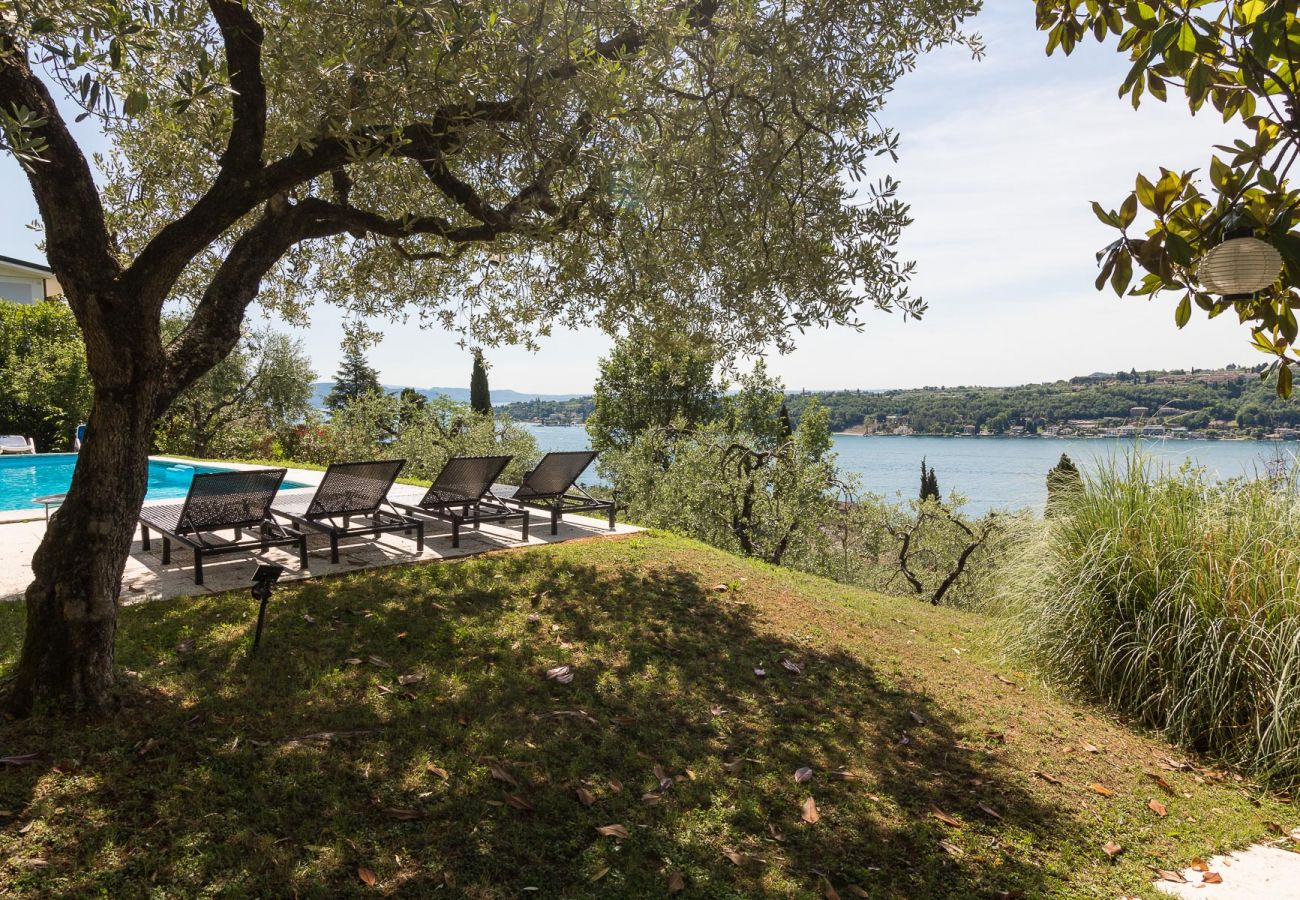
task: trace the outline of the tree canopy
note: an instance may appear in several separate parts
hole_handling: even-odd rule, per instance
[[[1161,169],[1158,175],[1137,175],[1135,189],[1113,209],[1094,202],[1097,217],[1121,235],[1099,254],[1098,290],[1108,283],[1118,295],[1149,296],[1169,291],[1182,295],[1174,314],[1178,328],[1187,325],[1195,305],[1212,317],[1231,311],[1250,326],[1254,347],[1274,357],[1278,392],[1290,394],[1298,331],[1296,309],[1300,304],[1300,193],[1288,178],[1300,150],[1300,78],[1295,64],[1300,55],[1300,29],[1295,0],[1036,0],[1037,26],[1048,33],[1046,51],[1070,53],[1091,34],[1098,42],[1113,39],[1133,63],[1118,91],[1137,107],[1145,95],[1165,102],[1171,89],[1183,95],[1193,114],[1208,107],[1243,126],[1241,136],[1216,150],[1204,171]],[[1265,240],[1281,253],[1285,266],[1274,284],[1250,297],[1224,297],[1204,281],[1197,267],[1208,251],[1239,228]]]

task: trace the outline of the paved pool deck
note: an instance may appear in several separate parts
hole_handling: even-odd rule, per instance
[[[259,563],[275,563],[287,568],[281,582],[327,576],[370,568],[428,562],[470,556],[486,552],[637,533],[642,529],[619,522],[611,532],[606,520],[574,515],[565,516],[556,535],[550,535],[549,518],[544,512],[533,511],[528,542],[521,541],[521,530],[516,522],[508,525],[484,524],[480,530],[462,529],[460,547],[452,548],[450,522],[425,521],[425,551],[417,554],[415,538],[401,533],[349,538],[340,542],[340,563],[330,563],[328,536],[308,532],[309,572],[301,572],[293,547],[207,557],[204,561],[205,584],[194,585],[192,553],[183,547],[173,547],[171,564],[162,565],[160,539],[154,538],[151,551],[143,551],[138,529],[123,573],[121,602],[125,605],[159,599],[217,593],[250,587],[253,572]],[[46,525],[42,509],[0,512],[0,602],[19,600],[32,578],[31,559],[44,535]],[[324,472],[290,468],[285,479],[310,486],[280,491],[280,497],[311,496]],[[388,496],[415,503],[425,491],[419,486],[397,484]],[[234,469],[263,468],[222,462],[215,464]],[[175,501],[146,501],[145,506]],[[177,463],[193,463],[176,458]]]

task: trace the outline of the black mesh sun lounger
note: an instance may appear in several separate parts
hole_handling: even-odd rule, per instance
[[[520,486],[496,485],[491,491],[493,499],[523,507],[536,508],[550,513],[552,535],[556,534],[564,513],[599,511],[607,514],[610,531],[615,529],[616,501],[596,499],[576,484],[578,478],[598,455],[598,451],[562,451],[547,453],[533,470],[526,473]]]
[[[488,495],[494,482],[510,462],[511,456],[493,456],[455,457],[448,460],[424,496],[415,504],[393,500],[395,507],[415,517],[430,517],[450,522],[452,527],[452,547],[459,547],[461,527],[468,522],[476,531],[484,522],[506,522],[517,519],[522,521],[522,540],[527,542],[529,529],[529,512],[525,509],[512,509]]]
[[[162,563],[171,563],[171,542],[175,541],[192,550],[195,562],[194,577],[195,585],[204,583],[203,557],[255,549],[263,551],[272,546],[297,546],[301,568],[307,569],[307,551],[305,535],[276,521],[270,514],[270,507],[287,471],[282,468],[195,474],[184,503],[144,506],[139,515],[143,550],[150,550],[150,528],[163,536]],[[213,543],[210,538],[214,531],[233,530],[235,540]],[[243,531],[256,529],[257,537],[244,540]]]
[[[417,535],[417,552],[423,552],[424,522],[394,511],[386,498],[404,464],[404,460],[383,461],[339,463],[330,465],[313,497],[282,498],[273,505],[271,513],[289,520],[297,527],[327,534],[330,539],[331,563],[339,563],[339,538],[369,534],[376,538],[383,533],[402,532],[408,534],[414,529]],[[361,523],[353,525],[352,518],[363,519]],[[380,509],[385,504],[390,509]]]

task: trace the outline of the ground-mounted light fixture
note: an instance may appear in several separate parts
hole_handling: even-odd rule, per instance
[[[279,579],[285,571],[283,566],[268,564],[259,564],[254,574],[251,592],[254,599],[259,601],[259,610],[254,639],[250,649],[250,655],[256,653],[259,647],[267,604]]]
[[[1282,271],[1283,261],[1281,254],[1272,245],[1254,236],[1251,227],[1235,227],[1225,232],[1225,240],[1210,250],[1201,260],[1197,270],[1197,277],[1203,286],[1229,300],[1244,299],[1272,285]]]

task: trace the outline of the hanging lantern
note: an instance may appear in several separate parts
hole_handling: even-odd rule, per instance
[[[1202,259],[1198,267],[1197,276],[1202,285],[1210,291],[1231,298],[1249,296],[1272,285],[1282,271],[1283,260],[1279,252],[1267,242],[1246,234],[1229,238],[1209,251]]]

